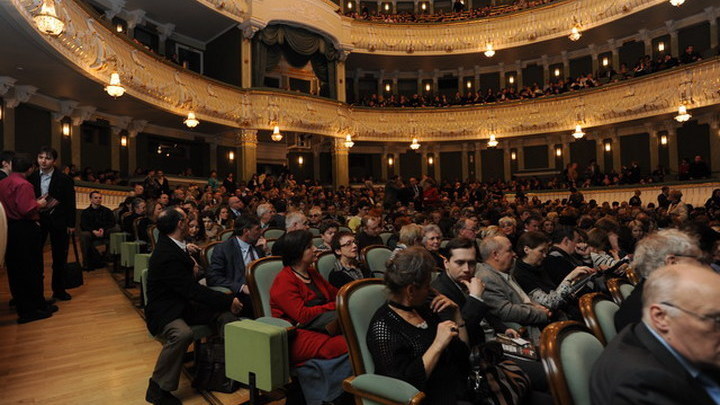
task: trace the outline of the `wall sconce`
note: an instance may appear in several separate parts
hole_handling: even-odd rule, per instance
[[[299,166],[303,166],[304,162],[304,159],[302,155],[299,155],[297,161]]]
[[[516,160],[517,156],[516,151],[514,150],[512,150],[510,154],[511,161],[512,160]]]
[[[602,62],[602,66],[606,67],[607,65],[608,67],[609,61],[607,57],[603,57]]]
[[[390,9],[390,7],[389,3],[385,3],[384,8],[385,11],[389,11]]]
[[[558,157],[561,157],[562,155],[562,147],[556,147],[555,151],[555,155]]]
[[[347,8],[350,9],[354,8],[353,7],[353,4],[350,0],[347,4]]]
[[[470,89],[472,88],[472,83],[471,81],[467,81],[466,86],[469,90]]]
[[[668,141],[667,135],[661,135],[660,140],[660,144],[664,146],[667,145]]]
[[[231,162],[232,161],[236,158],[235,157],[234,151],[229,151],[228,154],[228,158]]]
[[[431,155],[429,155],[427,159],[427,163],[430,165],[433,165],[434,163],[434,157]]]
[[[385,90],[386,92],[390,92],[391,90],[391,85],[388,83],[386,83],[385,86]]]
[[[0,102],[0,122],[3,118],[3,103],[1,99]]]
[[[605,152],[611,152],[612,150],[612,145],[611,141],[606,141],[604,145],[604,148]]]
[[[508,78],[508,83],[512,85],[515,81],[515,77],[512,75],[511,74]]]
[[[66,136],[70,136],[71,134],[71,127],[69,122],[67,121],[63,121],[61,125],[61,129],[62,135]]]
[[[664,42],[659,42],[658,45],[658,50],[659,52],[663,52],[665,50],[665,46]]]
[[[120,139],[120,143],[121,147],[127,147],[127,143],[128,139],[126,135],[122,135]]]
[[[561,73],[559,68],[555,68],[554,71],[554,73],[555,77],[559,77]]]
[[[389,155],[387,159],[387,162],[388,166],[393,166],[394,164],[394,159],[392,155]]]
[[[432,87],[430,83],[426,83],[425,86],[425,91],[428,92],[430,91]]]
[[[425,3],[421,3],[421,10],[424,11],[427,9],[427,4]]]
[[[116,32],[118,33],[122,33],[124,29],[122,24],[121,23],[117,23],[119,24],[116,24]]]

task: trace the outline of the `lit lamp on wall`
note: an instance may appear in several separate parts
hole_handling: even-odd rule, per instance
[[[0,122],[3,118],[3,104],[1,100],[0,103]]]
[[[420,6],[422,11],[426,11],[427,7],[427,4],[425,3],[421,3],[421,5]]]
[[[392,88],[391,87],[390,83],[386,83],[384,89],[385,87],[385,92],[390,92]]]
[[[274,124],[273,129],[271,136],[271,139],[276,142],[278,142],[282,140],[283,138],[282,134],[280,133],[279,126]]]
[[[562,147],[556,147],[555,151],[555,155],[558,157],[561,157],[562,155]]]
[[[302,155],[299,155],[297,161],[299,166],[303,166],[304,162],[304,159]]]
[[[668,142],[668,140],[667,135],[661,135],[660,139],[660,143],[661,145],[666,146]]]
[[[236,158],[235,157],[234,151],[229,151],[228,154],[228,158],[231,162],[232,161]]]
[[[658,45],[658,50],[659,52],[663,52],[665,50],[665,46],[664,42],[659,42]]]
[[[188,113],[187,118],[182,122],[189,128],[195,128],[199,123],[199,122],[196,118],[195,114],[192,111]]]
[[[354,8],[353,7],[353,3],[349,1],[347,4],[347,8],[350,9]]]
[[[430,92],[432,88],[431,84],[430,83],[426,83],[425,86],[425,90],[426,92]]]
[[[429,154],[427,158],[427,161],[428,165],[433,165],[434,163],[434,158],[432,154]]]
[[[517,156],[517,154],[515,150],[512,150],[510,154],[510,157],[512,161],[516,160]]]
[[[394,164],[394,159],[392,155],[388,155],[387,160],[388,167],[389,166],[393,166]]]
[[[609,65],[609,59],[607,57],[603,57],[602,62],[602,66],[605,67]]]
[[[71,126],[69,121],[64,120],[61,125],[61,129],[62,135],[66,136],[70,136],[71,134]]]
[[[555,68],[554,71],[554,75],[555,77],[559,77],[561,73],[559,68]]]
[[[604,146],[605,153],[606,152],[611,152],[612,150],[612,145],[611,141],[607,140],[609,141],[605,141]]]
[[[116,24],[116,32],[118,33],[122,33],[124,29],[122,24],[121,23],[117,23],[119,24]]]
[[[120,139],[120,143],[121,147],[127,147],[127,145],[128,139],[126,135],[122,135]]]
[[[685,0],[670,0],[670,4],[673,6],[678,7],[684,4]]]
[[[54,2],[53,0],[44,0],[41,5],[40,12],[33,17],[34,20],[39,30],[47,35],[56,36],[60,35],[63,32],[65,24],[57,15]]]
[[[466,87],[469,89],[473,88],[472,87],[472,81],[467,81],[466,83]]]
[[[508,76],[508,83],[512,85],[515,81],[515,77],[513,75],[509,75],[511,76]]]

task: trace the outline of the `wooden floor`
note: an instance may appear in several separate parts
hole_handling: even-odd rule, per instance
[[[6,272],[0,269],[0,404],[144,404],[145,391],[161,345],[149,336],[142,317],[108,271],[103,269],[85,273],[85,286],[69,291],[73,297],[72,301],[58,303],[60,310],[51,318],[22,325],[17,325],[15,311],[7,305],[10,298]],[[247,391],[242,389],[231,395],[211,393],[204,396],[191,387],[188,377],[183,375],[176,395],[186,404],[237,404],[247,399]],[[49,285],[51,271],[49,253],[46,248],[45,256],[46,296],[52,294]]]

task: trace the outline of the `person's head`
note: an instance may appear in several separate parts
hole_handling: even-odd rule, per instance
[[[89,193],[89,197],[91,205],[91,206],[96,207],[100,206],[102,203],[103,198],[102,194],[98,191],[94,190]]]
[[[144,199],[137,197],[133,200],[132,204],[132,208],[133,212],[137,215],[144,215],[146,210],[146,203]]]
[[[169,198],[168,194],[164,193],[162,193],[158,199],[158,203],[159,201],[163,206],[167,206],[169,203]]]
[[[176,237],[179,239],[185,236],[187,229],[187,216],[180,208],[172,206],[174,207],[165,208],[160,214],[157,221],[156,226],[159,232],[164,235]]]
[[[252,245],[256,244],[262,233],[259,221],[256,217],[249,215],[242,215],[235,220],[234,225],[234,235],[238,236],[243,241]]]
[[[577,238],[578,236],[576,231],[573,226],[560,224],[556,226],[554,231],[551,237],[551,241],[554,246],[564,251],[569,254],[573,254],[575,251]]]
[[[133,187],[133,192],[136,197],[138,197],[142,196],[144,192],[144,188],[142,184],[138,183],[135,183]]]
[[[319,224],[322,219],[322,210],[318,207],[312,207],[308,213],[308,219],[310,223],[317,226]]]
[[[640,240],[644,237],[647,232],[647,225],[639,220],[634,220],[629,222],[627,226],[631,233],[632,238],[636,241]]]
[[[587,245],[596,251],[606,251],[610,249],[610,243],[608,233],[601,229],[597,228],[593,228],[587,232]]]
[[[361,218],[367,215],[372,207],[370,203],[363,201],[358,204],[357,209],[357,216],[361,217]]]
[[[390,293],[399,301],[409,302],[411,306],[420,306],[425,302],[430,292],[431,273],[435,270],[435,262],[431,255],[424,249],[420,247],[410,247],[399,252],[393,259],[388,261],[387,265],[387,269],[384,276],[384,282]]]
[[[433,252],[439,252],[440,246],[442,239],[442,233],[440,229],[436,224],[430,224],[423,227],[423,235],[422,242],[424,246],[428,251]]]
[[[355,260],[358,256],[358,247],[353,233],[346,231],[337,231],[334,235],[330,245],[336,257]]]
[[[461,218],[456,224],[454,228],[454,233],[456,237],[474,240],[476,237],[478,230],[478,221],[474,218]]]
[[[362,218],[361,223],[361,228],[367,235],[372,236],[378,236],[382,231],[382,220],[380,216],[367,215]]]
[[[321,222],[319,227],[320,235],[324,243],[328,246],[330,246],[333,238],[335,234],[338,230],[340,225],[336,221],[330,220],[325,220]]]
[[[188,222],[188,228],[187,233],[188,237],[195,238],[202,238],[204,233],[203,222],[199,220],[196,216],[190,216]]]
[[[150,217],[153,221],[157,221],[157,218],[164,208],[163,204],[162,204],[158,201],[150,201],[152,202],[151,207],[151,211],[149,211]]]
[[[679,203],[683,195],[681,191],[677,189],[674,189],[670,191],[668,199],[674,203]]]
[[[550,241],[544,233],[530,231],[522,234],[516,244],[516,252],[519,259],[528,264],[534,266],[539,266],[545,258],[549,249]]]
[[[527,217],[524,221],[524,225],[525,231],[540,231],[540,228],[541,218],[532,215]]]
[[[657,269],[663,266],[673,264],[697,264],[699,259],[702,255],[698,240],[687,233],[674,229],[666,229],[650,234],[638,242],[634,252],[633,263],[633,268],[638,275],[646,278]]]
[[[42,146],[37,156],[37,161],[38,165],[41,170],[46,171],[52,169],[58,156],[58,152],[54,148],[46,146]]]
[[[271,219],[274,214],[275,214],[275,210],[272,204],[268,203],[259,204],[256,210],[256,213],[262,224],[263,223],[268,223]]]
[[[546,235],[550,235],[554,232],[555,226],[555,222],[550,219],[546,219],[542,222],[541,229]]]
[[[446,246],[446,250],[448,256],[444,261],[446,273],[450,278],[457,282],[470,280],[474,275],[476,268],[477,261],[474,241],[462,238],[456,238],[449,241]]]
[[[494,236],[483,239],[479,247],[481,256],[484,262],[496,270],[505,273],[509,272],[512,266],[515,253],[512,248],[512,244],[508,238],[504,236]]]
[[[643,297],[643,321],[662,337],[662,339],[692,365],[702,370],[717,372],[720,368],[720,293],[720,275],[706,267],[694,264],[678,264],[670,266],[663,267],[652,273],[644,284]]]
[[[498,225],[506,236],[510,237],[516,233],[516,221],[513,217],[506,217],[508,216],[498,219]]]
[[[164,177],[164,173],[163,170],[158,169],[155,174],[156,178],[161,179]]]
[[[282,261],[284,266],[309,265],[313,262],[315,249],[312,242],[313,237],[312,233],[306,230],[296,230],[292,231],[288,231],[282,238],[281,246],[282,254]]]
[[[240,212],[243,208],[243,203],[241,199],[236,196],[233,196],[228,199],[228,205],[232,210]]]
[[[422,244],[423,230],[421,226],[413,223],[402,226],[399,235],[399,242],[407,246],[408,247]]]
[[[12,172],[12,162],[14,155],[15,157],[15,152],[7,150],[0,152],[0,170],[1,170],[8,174]]]
[[[306,216],[301,212],[297,211],[286,214],[285,220],[286,232],[289,232],[297,230],[308,230],[308,222]]]
[[[32,157],[28,154],[20,153],[13,156],[11,165],[13,173],[20,173],[26,176],[30,174],[34,169],[34,163]]]
[[[217,213],[216,215],[218,220],[223,221],[228,220],[230,215],[229,213],[230,213],[228,206],[224,205],[222,205],[217,209]]]

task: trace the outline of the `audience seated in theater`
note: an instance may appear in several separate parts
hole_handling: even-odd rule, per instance
[[[328,278],[330,283],[338,289],[349,282],[364,278],[371,278],[372,274],[365,264],[359,261],[359,249],[355,237],[351,232],[345,231],[338,231],[333,237],[331,244],[334,253],[336,257],[334,268],[330,273]]]
[[[121,228],[123,232],[127,232],[131,235],[131,239],[136,240],[138,239],[138,235],[135,234],[134,223],[136,219],[141,218],[145,216],[146,208],[146,204],[145,200],[139,197],[135,197],[132,201],[132,207],[130,213],[124,215],[121,221]]]
[[[218,241],[223,230],[223,226],[219,224],[216,220],[215,214],[209,210],[205,210],[200,213],[200,219],[203,224],[204,233],[206,238],[210,241]]]
[[[391,259],[401,251],[409,247],[416,246],[422,246],[422,236],[423,228],[417,224],[411,223],[406,225],[405,225],[400,229],[399,236],[399,240],[391,254],[390,259]]]
[[[171,207],[166,209],[159,215],[157,225],[160,235],[157,245],[149,260],[147,284],[147,299],[145,314],[148,329],[153,336],[161,337],[164,342],[147,389],[146,400],[153,404],[179,404],[183,403],[171,394],[178,386],[185,354],[193,339],[193,332],[189,325],[208,324],[217,326],[218,332],[222,335],[225,323],[236,320],[243,305],[235,296],[214,291],[197,283],[194,274],[195,263],[186,250],[185,238],[187,234],[187,215],[179,208]]]
[[[235,220],[235,229],[232,237],[225,241],[215,246],[206,274],[207,286],[212,287],[225,287],[241,298],[244,306],[243,310],[249,317],[253,315],[246,277],[248,264],[257,259],[265,256],[265,248],[257,243],[261,240],[261,232],[259,226],[259,222],[255,216],[244,215]]]
[[[284,228],[285,224],[284,217],[280,215],[278,215],[275,209],[271,203],[264,203],[258,205],[256,209],[256,213],[259,219],[261,229],[264,230],[268,228]]]
[[[318,206],[313,206],[308,212],[307,219],[308,217],[308,226],[314,228],[319,228],[322,220],[322,209]]]
[[[229,219],[235,220],[239,217],[244,214],[244,203],[239,197],[235,196],[228,197]]]
[[[230,212],[230,208],[225,204],[220,204],[216,210],[213,217],[215,222],[222,227],[222,230],[233,229],[233,219]]]
[[[322,244],[316,247],[317,253],[329,252],[333,251],[332,245],[332,241],[334,236],[337,232],[340,226],[337,222],[330,220],[324,220],[320,223],[319,228],[320,236],[322,240]]]
[[[554,286],[559,286],[574,269],[584,264],[581,259],[576,256],[576,246],[581,237],[576,229],[569,225],[563,225],[561,224],[556,226],[551,238],[552,245],[549,249],[544,261],[544,265],[550,280]]]
[[[681,263],[661,268],[649,275],[643,287],[642,320],[633,323],[624,329],[610,342],[594,365],[590,379],[590,396],[594,405],[656,404],[681,404],[708,405],[720,403],[720,381],[717,376],[720,370],[720,276],[706,267],[695,264]]]
[[[491,314],[497,316],[501,321],[506,323],[513,322],[527,327],[528,337],[534,342],[538,342],[541,328],[551,320],[551,311],[546,307],[532,301],[510,273],[515,255],[510,240],[503,236],[494,236],[483,240],[480,247],[483,262],[479,264],[476,274],[485,284],[485,289],[483,295],[484,302],[489,306]]]
[[[206,235],[203,221],[199,220],[196,215],[189,216],[188,230],[188,234],[186,240],[188,243],[192,243],[199,246],[203,246],[207,245],[210,241]]]
[[[355,213],[353,217],[349,218],[347,225],[352,231],[357,233],[362,221],[362,218],[368,215],[369,211],[373,206],[366,201],[360,201],[354,209]]]
[[[9,176],[12,171],[12,160],[15,154],[13,151],[6,151],[8,150],[0,152],[0,180],[1,180]]]
[[[115,227],[115,220],[112,211],[108,208],[102,205],[103,195],[98,191],[91,191],[89,195],[91,205],[81,212],[80,223],[80,239],[83,256],[85,261],[84,268],[89,269],[101,268],[105,266],[104,261],[94,245],[94,242],[98,241],[105,246],[105,251],[107,251],[107,243],[109,240],[110,231]]]
[[[325,213],[323,219],[327,220],[331,220],[336,222],[341,225],[344,225],[346,222],[345,217],[339,214],[337,210],[337,206],[332,202],[328,202],[326,206]]]
[[[640,281],[629,296],[622,303],[614,318],[616,329],[619,331],[629,325],[640,321],[642,316],[642,306],[645,280],[655,271],[663,266],[673,264],[697,264],[703,254],[700,249],[698,240],[689,234],[676,229],[666,229],[650,234],[638,242],[633,258],[632,265],[634,272],[640,277]]]
[[[363,217],[361,223],[359,232],[356,235],[356,240],[358,244],[358,248],[361,250],[366,247],[372,245],[383,245],[382,238],[379,236],[383,229],[383,221],[381,217],[373,214],[370,214]]]
[[[480,257],[480,252],[478,244],[476,239],[478,231],[478,221],[476,217],[470,217],[466,218],[461,218],[457,221],[453,227],[453,233],[456,238],[459,238],[473,241],[475,247],[476,253],[476,257]],[[445,253],[445,257],[448,253],[441,249],[441,253]]]
[[[425,401],[430,404],[456,404],[461,400],[467,399],[466,384],[470,369],[467,328],[457,304],[443,295],[430,296],[431,273],[435,271],[434,261],[428,252],[420,247],[412,247],[402,251],[390,262],[384,278],[389,294],[388,302],[380,307],[372,318],[367,335],[367,342],[377,373],[399,379],[409,383],[426,394]]]
[[[440,270],[444,269],[444,262],[445,258],[440,254],[440,247],[442,240],[442,233],[439,227],[434,224],[428,224],[423,227],[423,235],[422,242],[424,247],[431,255],[435,261],[436,269]]]

